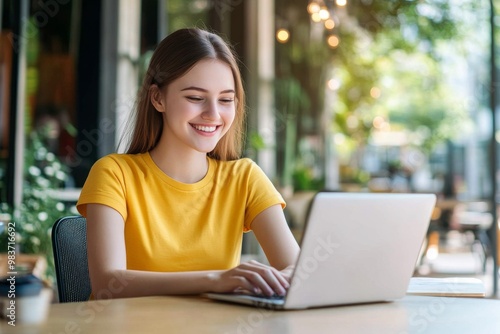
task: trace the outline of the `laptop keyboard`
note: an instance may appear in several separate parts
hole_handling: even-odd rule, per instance
[[[261,299],[276,300],[284,300],[285,296],[275,295],[270,296],[264,295],[253,295],[254,297],[263,298]]]

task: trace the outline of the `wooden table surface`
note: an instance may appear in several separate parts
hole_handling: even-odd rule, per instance
[[[464,298],[409,296],[394,302],[368,304],[293,311],[275,311],[211,301],[200,297],[162,297],[158,296],[77,303],[53,304],[48,319],[41,325],[26,325],[18,324],[13,327],[4,322],[0,324],[0,333],[134,333],[309,333],[462,333],[500,333],[500,301],[481,298]]]

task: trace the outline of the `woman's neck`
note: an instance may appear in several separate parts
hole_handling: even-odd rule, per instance
[[[189,152],[175,152],[175,150],[165,148],[159,145],[149,152],[151,157],[157,166],[168,176],[180,182],[190,184],[200,181],[208,173],[208,161],[205,153],[193,151]]]

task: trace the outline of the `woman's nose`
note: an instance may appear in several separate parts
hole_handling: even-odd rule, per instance
[[[214,120],[218,119],[219,116],[218,109],[217,101],[208,101],[201,116],[203,119],[210,120]]]

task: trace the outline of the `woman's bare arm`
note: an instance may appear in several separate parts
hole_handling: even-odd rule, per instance
[[[280,205],[275,205],[258,214],[252,223],[252,229],[268,260],[271,265],[279,270],[283,270],[291,266],[295,265],[299,252],[299,247],[297,242],[291,232],[286,220],[282,209]]]
[[[131,270],[127,270],[123,218],[117,211],[107,206],[98,204],[87,204],[87,238],[89,271],[94,298],[98,299],[158,295],[197,294],[207,292],[231,292],[237,289],[259,292],[269,295],[285,293],[288,283],[281,273],[275,269],[256,262],[244,263],[232,269],[225,271],[201,271],[168,273]]]

